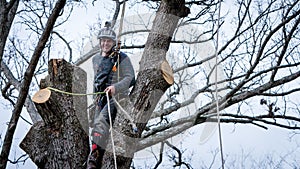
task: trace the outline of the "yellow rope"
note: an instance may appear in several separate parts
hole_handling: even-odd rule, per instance
[[[78,96],[83,96],[92,95],[105,94],[105,92],[101,92],[89,93],[75,93],[63,91],[55,88],[49,87],[47,87],[47,89],[61,93],[69,95]]]

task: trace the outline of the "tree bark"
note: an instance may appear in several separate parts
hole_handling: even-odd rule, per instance
[[[127,99],[123,105],[133,118],[138,128],[137,132],[133,134],[131,127],[128,123],[128,119],[119,111],[114,124],[113,137],[115,146],[113,147],[110,140],[103,159],[102,165],[102,169],[110,169],[114,168],[114,161],[113,150],[116,150],[117,167],[126,169],[130,167],[134,153],[136,152],[136,145],[152,113],[158,102],[166,90],[171,86],[170,82],[172,82],[172,72],[161,68],[169,67],[166,61],[166,55],[175,29],[176,29],[179,19],[188,15],[190,9],[184,6],[185,0],[163,0],[160,5],[159,9],[154,20],[152,29],[148,37],[140,64],[140,72],[137,78],[135,86],[130,96],[130,99]],[[129,103],[131,99],[134,103]]]
[[[30,84],[36,68],[38,62],[42,52],[47,42],[51,32],[53,29],[56,19],[58,18],[61,11],[64,7],[66,2],[66,0],[58,0],[51,14],[48,19],[46,24],[45,29],[42,34],[34,51],[28,66],[25,72],[23,81],[20,88],[20,92],[11,117],[9,125],[6,132],[1,152],[0,157],[0,169],[5,168],[7,164],[8,158],[12,143],[14,133],[23,107],[28,94]],[[15,1],[10,1],[9,6],[14,4]],[[2,1],[1,1],[1,5],[8,5]]]
[[[72,95],[55,91],[52,91],[48,100],[43,103],[35,103],[37,109],[43,120],[34,124],[20,145],[23,150],[28,153],[30,157],[39,168],[63,169],[83,168],[89,152],[88,124],[87,115],[87,100],[86,96],[72,96]],[[86,73],[81,69],[72,65],[64,60],[52,59],[54,60],[50,60],[48,69],[49,75],[41,81],[41,88],[51,87],[65,92],[78,93],[86,93]]]

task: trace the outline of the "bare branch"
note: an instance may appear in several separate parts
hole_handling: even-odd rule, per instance
[[[31,66],[28,67],[25,73],[23,82],[20,89],[20,93],[14,110],[13,109],[13,114],[10,121],[10,125],[9,125],[5,136],[3,145],[0,157],[0,168],[4,168],[7,164],[8,157],[10,150],[14,133],[25,101],[26,100],[29,88],[37,63],[38,62],[42,52],[53,28],[56,20],[58,17],[66,2],[65,0],[58,0],[48,20],[43,33],[33,54],[30,63]]]
[[[162,142],[161,143],[160,151],[159,155],[159,159],[156,164],[155,163],[154,169],[157,169],[161,163],[163,159],[163,154],[164,144],[166,143]]]

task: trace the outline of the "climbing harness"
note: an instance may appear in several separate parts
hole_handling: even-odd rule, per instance
[[[218,89],[218,81],[217,83],[218,77],[218,56],[217,58],[218,52],[218,47],[219,37],[220,21],[221,5],[221,1],[219,1],[218,17],[217,28],[217,33],[215,53],[215,70],[215,91],[216,105],[217,111],[218,127],[219,139],[220,151],[221,157],[222,169],[224,169],[224,161],[223,152],[222,137],[221,132],[220,117],[219,106]]]

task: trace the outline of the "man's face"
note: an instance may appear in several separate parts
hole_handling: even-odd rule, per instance
[[[107,56],[114,45],[114,41],[112,39],[106,38],[102,38],[104,39],[100,39],[100,46],[102,53],[106,54]]]

